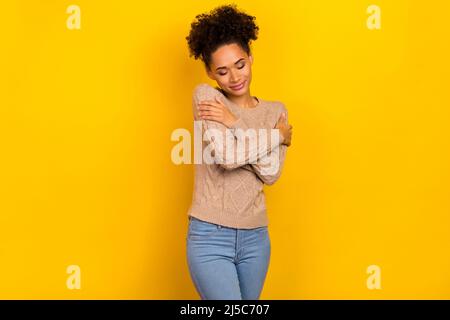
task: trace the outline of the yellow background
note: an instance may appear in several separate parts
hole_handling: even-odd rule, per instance
[[[54,1],[3,1],[0,17],[0,77],[1,191],[0,206],[0,298],[81,299],[198,299],[188,272],[185,249],[187,226],[186,212],[192,197],[193,165],[174,165],[171,161],[171,132],[177,128],[192,129],[191,96],[194,85],[209,81],[200,62],[189,57],[185,37],[195,16],[227,1]],[[450,162],[449,23],[450,5],[443,1],[236,1],[241,9],[257,17],[260,34],[252,46],[254,55],[252,95],[285,102],[295,131],[282,177],[274,186],[265,186],[273,254],[261,299],[333,299],[450,298]],[[73,3],[81,7],[81,30],[68,30],[66,8]],[[373,3],[381,7],[381,30],[368,30],[366,8]],[[68,290],[66,267],[75,264],[81,267],[81,290]],[[381,290],[369,290],[366,285],[368,265],[381,267]]]

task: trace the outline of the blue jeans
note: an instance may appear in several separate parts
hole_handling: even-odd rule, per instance
[[[267,226],[250,229],[239,229],[227,227],[211,223],[189,216],[189,225],[186,239],[187,249],[187,257],[190,275],[197,291],[202,299],[215,300],[258,300],[262,290],[269,264],[271,248],[270,240]]]

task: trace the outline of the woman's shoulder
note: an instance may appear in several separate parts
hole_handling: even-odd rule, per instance
[[[193,96],[197,97],[206,98],[211,98],[217,95],[223,95],[219,88],[215,87],[212,86],[206,83],[200,83],[195,86],[193,90]]]

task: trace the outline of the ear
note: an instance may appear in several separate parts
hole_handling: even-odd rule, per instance
[[[251,55],[249,55],[250,64],[252,65],[253,63],[253,56]]]

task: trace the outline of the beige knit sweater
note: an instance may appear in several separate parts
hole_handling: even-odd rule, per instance
[[[194,160],[195,166],[194,187],[192,201],[187,214],[202,220],[227,227],[249,229],[268,225],[268,219],[263,188],[263,183],[271,185],[279,179],[284,163],[287,146],[280,143],[279,129],[273,129],[283,111],[287,114],[287,110],[282,102],[276,101],[268,101],[257,97],[258,102],[257,106],[252,108],[244,108],[235,104],[224,95],[219,88],[203,83],[196,86],[193,91],[192,103],[194,119],[194,135],[200,133],[199,141],[201,141],[199,146],[194,146]],[[202,100],[214,100],[215,95],[219,97],[238,119],[230,129],[216,121],[199,119],[197,105]],[[243,131],[248,129],[256,131],[256,135],[242,135]],[[267,138],[258,134],[266,132]],[[205,157],[209,154],[212,162]]]

